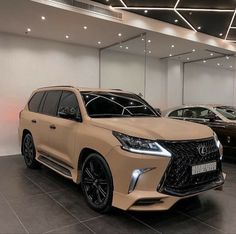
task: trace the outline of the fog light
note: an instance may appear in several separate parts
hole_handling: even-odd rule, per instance
[[[135,188],[139,178],[142,174],[154,169],[155,169],[153,166],[152,168],[136,169],[132,172],[132,174],[130,183],[128,193],[131,193]]]

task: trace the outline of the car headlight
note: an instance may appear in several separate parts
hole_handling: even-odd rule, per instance
[[[159,144],[156,141],[145,139],[135,137],[126,135],[118,132],[113,131],[113,135],[117,138],[122,145],[122,149],[132,152],[136,153],[145,154],[155,155],[162,156],[171,157],[171,153],[169,152]]]
[[[216,145],[218,147],[220,154],[221,159],[220,157],[221,161],[223,157],[223,147],[218,138],[217,134],[214,132],[213,134]]]

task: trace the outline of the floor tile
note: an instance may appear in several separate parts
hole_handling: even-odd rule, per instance
[[[107,234],[116,233],[146,233],[159,233],[143,224],[128,216],[125,212],[114,209],[110,212],[110,213],[99,218],[95,219],[85,222],[94,232],[99,233]]]
[[[212,227],[211,227],[204,223],[187,216],[176,211],[170,210],[171,211],[158,212],[138,213],[134,214],[135,217],[145,223],[146,223],[155,229],[161,232],[162,233],[166,233],[170,234],[172,233],[187,234],[192,233],[190,234],[199,233],[207,234],[210,233],[219,234],[223,232],[221,232]]]
[[[60,206],[46,194],[39,194],[41,195],[32,196],[28,198],[23,198],[10,201],[11,205],[27,229],[31,233],[41,233],[46,232],[53,229],[62,227],[77,222],[77,220],[72,216],[64,209]]]
[[[81,234],[79,233],[84,234],[90,234],[94,232],[91,232],[88,228],[83,225],[79,223],[76,224],[70,225],[62,228],[47,232],[47,234]]]
[[[6,202],[4,202],[0,197],[0,234],[20,234],[27,233],[14,213]]]
[[[81,188],[80,190],[78,185],[77,190],[69,190],[52,193],[49,195],[51,196],[61,204],[75,216],[81,221],[82,221],[95,217],[100,216],[100,214],[94,211],[90,208],[87,205],[82,195]]]

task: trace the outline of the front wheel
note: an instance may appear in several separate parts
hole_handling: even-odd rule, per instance
[[[92,152],[85,160],[82,166],[81,182],[81,186],[83,194],[87,203],[90,207],[96,211],[103,213],[108,212],[112,206],[113,186],[112,178],[110,170],[105,160],[98,154]]]
[[[22,152],[24,157],[25,163],[28,168],[34,169],[39,168],[40,165],[38,161],[37,162],[35,158],[36,156],[36,152],[33,140],[32,135],[28,133],[29,134],[26,134],[23,140]]]

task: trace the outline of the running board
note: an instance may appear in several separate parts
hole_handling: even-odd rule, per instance
[[[48,157],[43,155],[39,155],[38,160],[40,162],[57,172],[68,178],[72,178],[72,175],[70,170],[60,163],[55,160],[54,160],[50,157]]]

